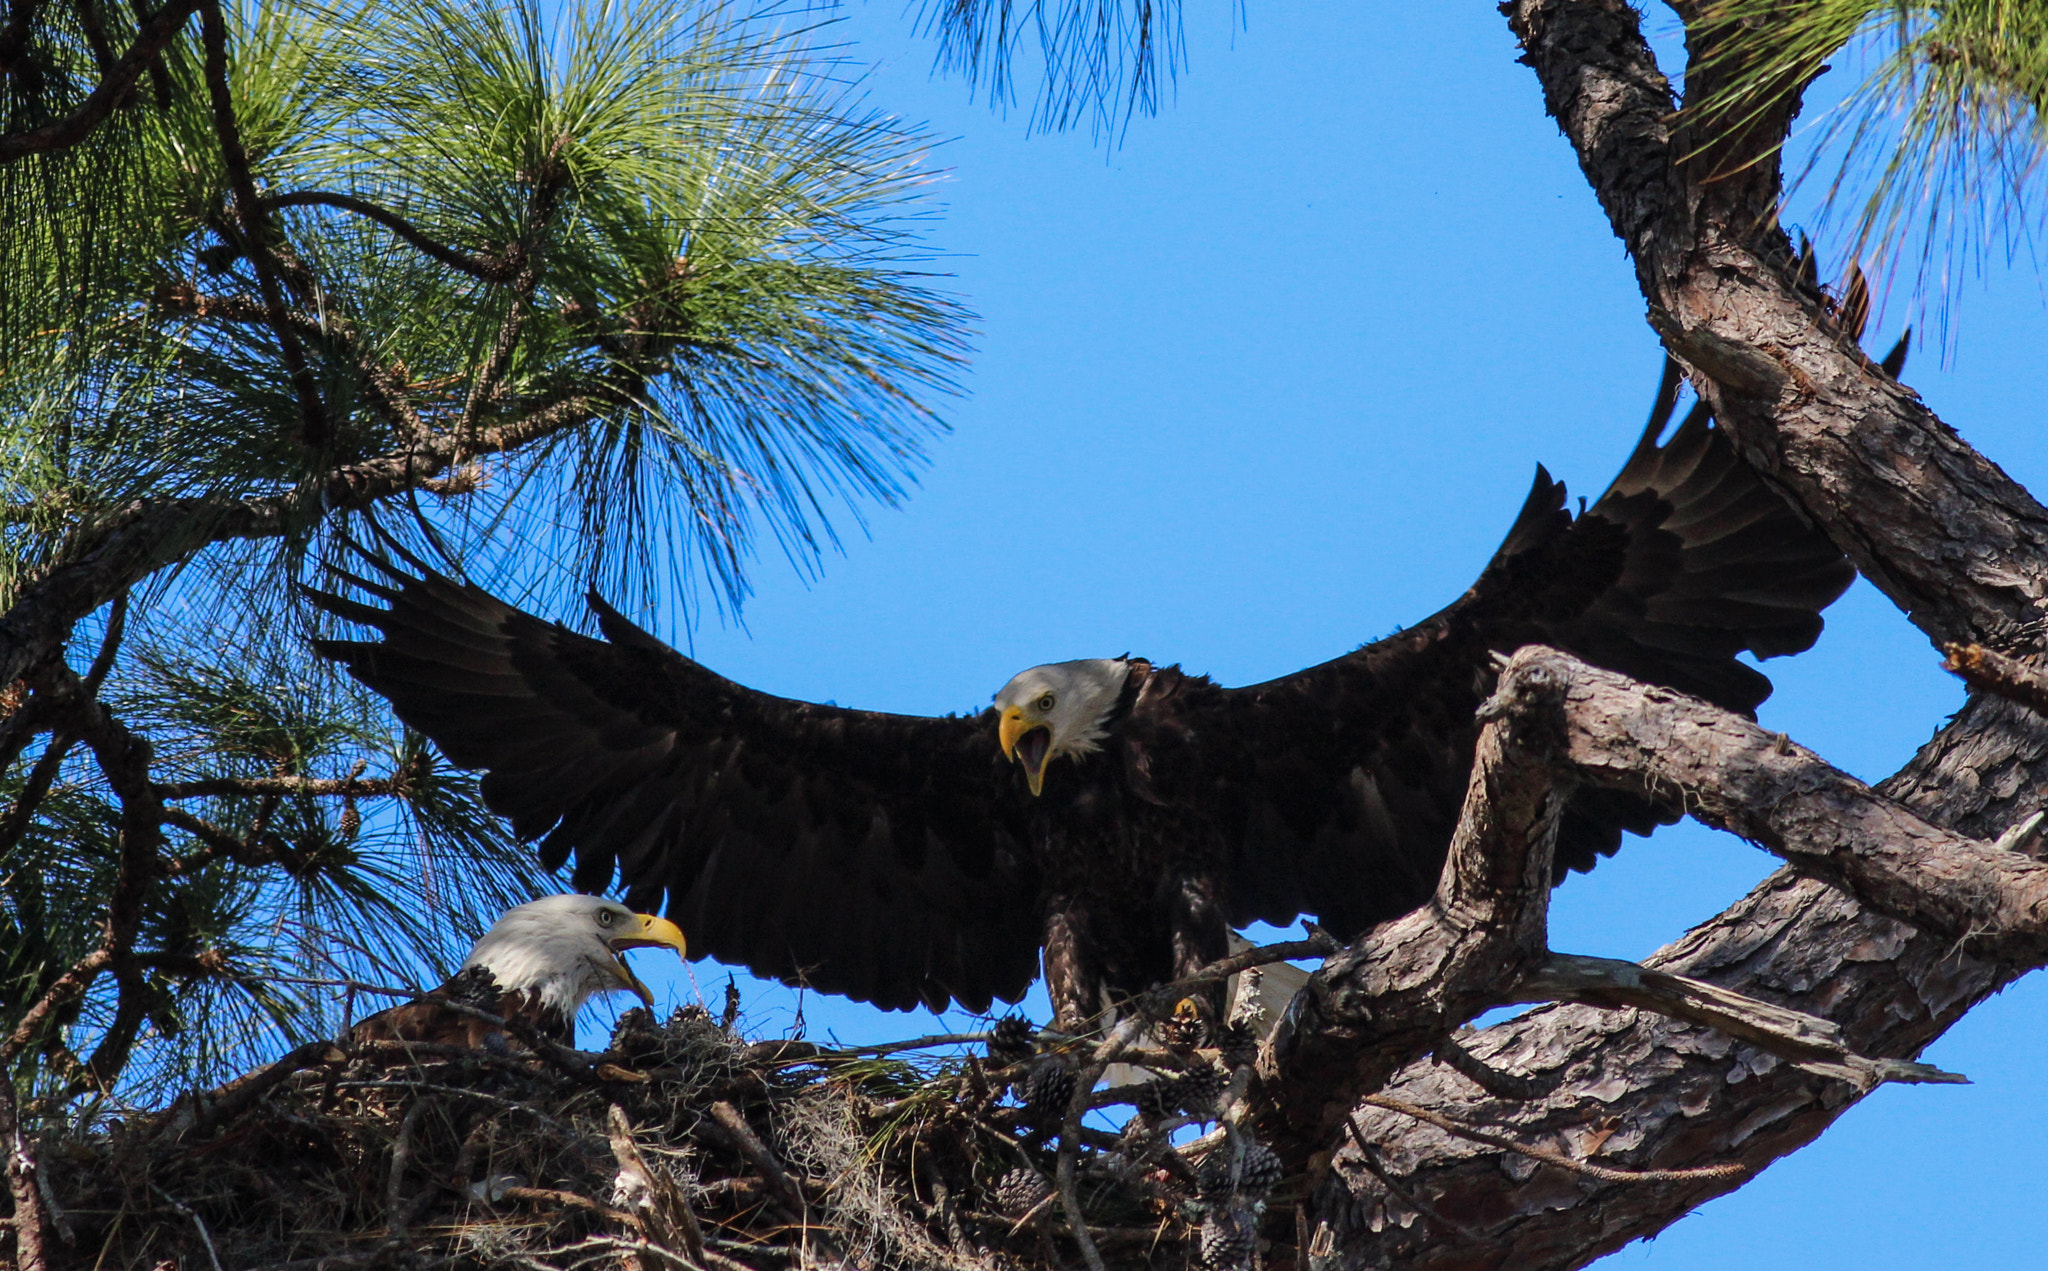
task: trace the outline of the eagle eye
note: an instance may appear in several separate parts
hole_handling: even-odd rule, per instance
[[[608,928],[614,925],[617,919],[617,915],[615,911],[608,909],[600,909],[597,914],[597,920],[600,926]]]
[[[1037,707],[1040,712],[1049,712],[1054,708],[1055,702],[1054,694],[1048,692],[1038,700]]]

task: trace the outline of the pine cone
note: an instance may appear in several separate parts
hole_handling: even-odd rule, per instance
[[[1037,1170],[1026,1167],[1018,1167],[1007,1172],[999,1181],[995,1190],[995,1203],[1002,1212],[1018,1216],[1023,1216],[1053,1194],[1050,1185]]]
[[[1075,1073],[1056,1057],[1045,1057],[1033,1068],[1023,1082],[1021,1093],[1029,1121],[1043,1133],[1055,1132],[1063,1120],[1075,1092],[1077,1081]]]
[[[1254,1233],[1250,1215],[1241,1209],[1216,1207],[1204,1218],[1199,1234],[1198,1261],[1210,1271],[1234,1271],[1249,1266],[1254,1246]]]
[[[1218,1030],[1217,1041],[1225,1065],[1231,1069],[1256,1063],[1260,1043],[1257,1033],[1249,1026],[1243,1023],[1231,1023]]]
[[[1244,1141],[1242,1153],[1236,1161],[1228,1145],[1220,1147],[1203,1160],[1196,1172],[1198,1191],[1204,1200],[1217,1203],[1234,1194],[1252,1199],[1259,1199],[1278,1182],[1282,1173],[1282,1164],[1276,1154],[1255,1140]]]
[[[1163,1044],[1176,1049],[1196,1049],[1208,1044],[1213,1008],[1205,997],[1191,996],[1182,999],[1175,1005],[1172,1017],[1158,1025],[1158,1032]]]
[[[993,1028],[987,1046],[991,1062],[1004,1067],[1030,1058],[1035,1052],[1035,1045],[1031,1035],[1034,1030],[1030,1021],[1023,1016],[1012,1014],[998,1021]]]
[[[1133,1092],[1135,1106],[1142,1117],[1151,1121],[1163,1120],[1177,1111],[1178,1103],[1175,1088],[1177,1083],[1171,1078],[1158,1078],[1139,1084]]]
[[[1215,1114],[1216,1102],[1228,1083],[1225,1073],[1211,1064],[1201,1063],[1181,1074],[1172,1084],[1172,1097],[1175,1108],[1191,1116],[1207,1118]]]

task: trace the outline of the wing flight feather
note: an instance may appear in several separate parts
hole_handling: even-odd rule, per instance
[[[819,706],[748,690],[695,664],[592,596],[602,641],[536,618],[411,560],[415,575],[368,557],[389,581],[343,578],[382,606],[332,593],[309,593],[329,613],[376,630],[379,640],[324,640],[317,646],[390,701],[401,719],[431,737],[454,764],[484,770],[483,798],[555,868],[574,858],[574,884],[594,891],[621,881],[633,906],[665,906],[699,951],[758,972],[895,1009],[957,1001],[973,1010],[1019,998],[1037,971],[1036,867],[1024,841],[1027,797],[997,748],[992,725],[972,717],[920,718]]]

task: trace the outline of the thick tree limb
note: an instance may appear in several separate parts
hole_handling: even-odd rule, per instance
[[[1504,9],[1603,207],[1632,254],[1655,323],[1751,461],[1781,481],[1882,588],[1936,638],[1964,640],[2024,633],[2036,618],[2047,566],[2042,508],[1905,393],[1876,376],[1811,289],[1802,290],[1774,218],[1776,136],[1755,132],[1690,170],[1683,161],[1693,142],[1675,133],[1669,90],[1641,36],[1639,15],[1619,0],[1512,0]],[[1479,1116],[1519,1141],[1600,1139],[1608,1156],[1669,1165],[1740,1161],[1752,1172],[1819,1135],[1854,1099],[1855,1087],[1819,1078],[1713,1031],[1638,1012],[1550,1006],[1468,1038],[1483,1063],[1556,1083],[1540,1100],[1484,1101]],[[1370,1152],[1344,1150],[1310,1204],[1310,1262],[1316,1266],[1572,1268],[1661,1228],[1736,1181],[1621,1188],[1552,1176],[1380,1109],[1362,1111],[1380,1145]],[[1910,1057],[1978,1002],[2029,967],[1969,956],[1949,934],[1928,934],[1864,909],[1839,889],[1784,871],[1647,964],[1831,1019],[1858,1053]],[[1991,841],[2033,813],[2048,779],[2048,730],[2037,716],[1991,697],[1978,697],[1881,791],[1932,825]],[[1472,1117],[1473,1088],[1445,1067],[1419,1062],[1397,1075],[1388,1092],[1418,1105]],[[1705,181],[1708,172],[1746,164],[1744,180]],[[1688,85],[1711,83],[1695,64]]]
[[[1778,734],[1684,695],[1644,686],[1554,651],[1530,649],[1515,656],[1513,676],[1540,666],[1569,686],[1558,721],[1565,761],[1585,780],[1677,803],[1705,823],[1732,831],[1779,856],[1802,872],[1839,884],[1868,906],[1932,933],[1946,936],[1972,955],[2030,965],[2048,964],[2048,864],[1936,827]]]
[[[44,1271],[48,1264],[45,1251],[46,1225],[38,1181],[38,1165],[21,1131],[13,1081],[0,1081],[0,1153],[5,1153],[5,1171],[11,1203],[11,1221],[9,1225],[14,1243],[14,1265],[18,1271]]]
[[[1478,1120],[1519,1142],[1577,1145],[1598,1136],[1605,1157],[1631,1167],[1678,1168],[1740,1163],[1746,1173],[1721,1180],[1619,1187],[1517,1167],[1498,1152],[1369,1106],[1359,1113],[1375,1146],[1371,1155],[1346,1147],[1309,1207],[1345,1266],[1567,1268],[1651,1234],[1818,1135],[1858,1097],[1857,1086],[1812,1075],[1723,1033],[1641,1011],[1552,1006],[1459,1040],[1489,1067],[1526,1075],[1550,1088],[1536,1100],[1488,1099],[1453,1071],[1426,1060],[1410,1064],[1389,1082],[1385,1094],[1463,1120]],[[2025,968],[1959,954],[1949,936],[1924,933],[1861,908],[1839,888],[1783,871],[1724,914],[1644,964],[1832,1020],[1853,1052],[1868,1056],[1910,1056]],[[1996,699],[1980,698],[1880,792],[1935,820],[1987,838],[2028,810],[2048,780],[2048,733],[2030,713]]]
[[[1710,154],[1690,154],[1701,140],[1680,130],[1669,88],[1640,29],[1640,14],[1621,0],[1512,0],[1505,9],[1550,110],[1570,140],[1610,222],[1632,255],[1653,323],[1749,460],[1792,492],[1870,579],[1936,641],[1991,640],[2042,619],[2048,598],[2048,511],[1861,353],[1816,292],[1796,285],[1794,254],[1776,222],[1776,158],[1789,108],[1771,112],[1778,127],[1752,129]],[[1702,66],[1703,36],[1695,28],[1687,90],[1695,99],[1736,68]]]
[[[1258,1075],[1262,1135],[1295,1164],[1342,1133],[1357,1098],[1380,1088],[1399,1066],[1430,1053],[1443,1036],[1501,1000],[1502,992],[1545,961],[1547,911],[1556,823],[1566,799],[1550,756],[1557,747],[1556,714],[1570,682],[1547,663],[1505,678],[1487,707],[1463,810],[1435,898],[1420,910],[1379,925],[1363,939],[1327,960],[1282,1022]]]

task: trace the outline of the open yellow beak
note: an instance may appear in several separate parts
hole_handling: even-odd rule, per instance
[[[1028,719],[1021,706],[1011,706],[1005,710],[999,723],[999,742],[1004,755],[1023,766],[1030,791],[1035,797],[1041,794],[1045,770],[1050,758],[1051,732],[1048,725]]]
[[[606,941],[616,957],[619,951],[631,948],[660,946],[674,948],[681,960],[687,953],[686,940],[680,928],[670,920],[656,915],[637,914],[633,923]],[[654,1005],[653,993],[619,960],[618,971],[625,985],[650,1007]]]

